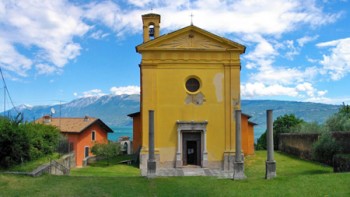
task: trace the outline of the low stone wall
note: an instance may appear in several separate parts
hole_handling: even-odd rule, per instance
[[[310,160],[312,159],[311,154],[313,143],[317,141],[320,136],[320,134],[310,134],[290,133],[284,133],[279,135],[279,150],[283,152],[297,156],[301,158]],[[332,132],[332,136],[339,145],[341,148],[341,153],[346,154],[350,154],[350,132]]]
[[[54,161],[59,164],[55,166],[53,162],[51,162],[47,165],[50,165],[50,169],[49,173],[51,174],[58,175],[64,175],[67,173],[66,171],[68,170],[68,175],[70,170],[70,169],[75,167],[76,165],[75,159],[75,155],[74,153],[70,153],[70,154],[65,155],[59,159]]]
[[[311,154],[312,147],[313,143],[317,141],[319,137],[319,134],[309,134],[289,133],[284,133],[279,135],[279,143],[278,147],[280,151],[297,156],[304,159],[310,160],[312,159]]]

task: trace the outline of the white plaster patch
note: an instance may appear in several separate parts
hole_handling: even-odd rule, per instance
[[[224,74],[222,73],[217,73],[214,78],[213,81],[215,88],[216,97],[218,102],[222,102],[223,100],[223,84]]]

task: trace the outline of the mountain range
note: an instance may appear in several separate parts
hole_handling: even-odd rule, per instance
[[[23,115],[25,121],[32,121],[53,112],[53,117],[81,117],[86,115],[99,118],[111,127],[132,127],[132,119],[127,116],[127,114],[138,112],[140,108],[140,95],[106,95],[104,96],[100,96],[79,98],[67,103],[61,104],[41,106],[31,106],[21,105],[16,107]],[[328,117],[337,112],[340,106],[338,105],[334,105],[306,102],[285,101],[267,100],[242,100],[241,104],[242,112],[251,116],[250,122],[251,121],[257,124],[255,127],[255,138],[257,138],[266,130],[266,110],[272,109],[274,119],[285,114],[294,114],[298,117],[308,122],[314,122],[323,123]],[[14,116],[17,114],[13,108],[10,110],[0,114]]]

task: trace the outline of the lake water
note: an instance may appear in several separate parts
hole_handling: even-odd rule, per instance
[[[131,127],[111,127],[111,129],[115,132],[111,133],[108,133],[108,140],[114,141],[118,141],[119,137],[123,136],[127,136],[131,138],[130,139],[132,142],[133,134],[133,128]]]

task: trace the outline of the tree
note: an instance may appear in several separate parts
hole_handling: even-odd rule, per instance
[[[301,124],[304,123],[304,120],[298,118],[293,114],[286,114],[286,115],[278,117],[274,122],[273,125],[274,143],[274,148],[277,149],[278,149],[279,137],[278,135],[282,133],[290,133],[292,128],[296,127],[296,126]]]
[[[293,114],[287,114],[283,116],[279,116],[275,121],[274,120],[273,127],[274,149],[278,149],[278,145],[279,141],[278,135],[281,133],[287,133],[291,132],[291,129],[296,127],[296,126],[301,124],[304,123],[304,120],[298,118]],[[256,149],[259,150],[265,150],[267,145],[266,144],[266,131],[258,138]]]
[[[55,152],[60,138],[60,133],[58,129],[54,127],[46,125],[30,123],[22,123],[22,119],[20,115],[19,115],[13,120],[6,118],[0,116],[0,166],[7,168],[20,163],[40,158],[41,157]]]
[[[266,131],[258,138],[256,146],[256,150],[266,150],[267,148],[266,133]]]
[[[110,159],[120,154],[120,144],[118,143],[110,142],[109,140],[109,142],[105,144],[106,143],[97,143],[92,147],[91,152],[95,155],[99,157],[101,157],[107,159],[108,165],[110,164]]]
[[[60,131],[56,127],[49,125],[40,124],[32,123],[28,123],[24,124],[21,124],[19,127],[24,130],[25,130],[29,138],[30,142],[30,154],[31,160],[37,159],[45,155],[51,154],[57,150],[58,144],[61,137]]]
[[[329,118],[327,119],[326,123],[326,127],[327,127],[329,131],[350,131],[350,109],[349,105],[345,105],[343,102],[343,106],[339,109],[339,111]]]
[[[29,138],[25,130],[19,128],[16,122],[7,118],[0,117],[0,167],[8,168],[14,165],[21,163],[30,159],[29,152],[30,147]]]

